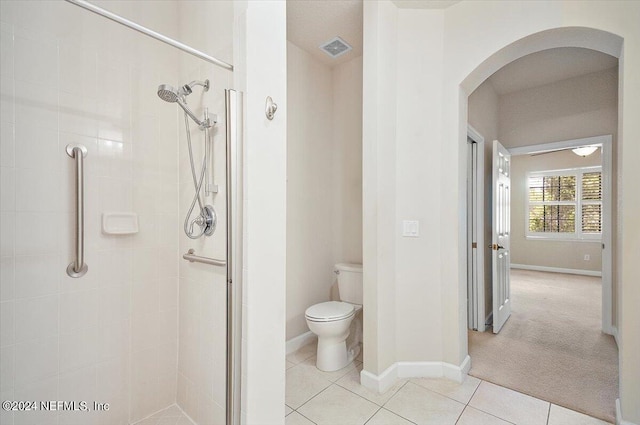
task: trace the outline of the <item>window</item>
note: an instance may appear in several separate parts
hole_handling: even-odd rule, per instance
[[[601,167],[587,167],[571,170],[560,170],[528,173],[527,215],[526,232],[527,237],[565,239],[600,239],[602,229],[602,172]]]

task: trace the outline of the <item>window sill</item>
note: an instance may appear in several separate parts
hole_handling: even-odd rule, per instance
[[[559,237],[535,236],[526,235],[525,238],[527,240],[545,241],[560,242],[577,242],[598,243],[602,243],[602,237],[596,238],[585,238]]]

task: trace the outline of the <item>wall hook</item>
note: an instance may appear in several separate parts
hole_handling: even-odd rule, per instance
[[[265,113],[266,117],[270,120],[273,120],[275,113],[277,109],[277,104],[273,102],[272,98],[269,96],[267,96],[265,104]]]

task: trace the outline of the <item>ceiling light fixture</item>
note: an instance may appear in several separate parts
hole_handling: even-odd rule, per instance
[[[572,149],[573,153],[579,156],[585,157],[590,155],[595,152],[598,148],[600,146],[583,146],[576,148]]]

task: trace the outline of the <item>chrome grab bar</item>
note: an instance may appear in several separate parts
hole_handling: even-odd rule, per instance
[[[211,265],[220,266],[226,266],[226,261],[195,255],[194,249],[189,249],[187,253],[183,254],[183,259],[187,260],[191,262],[198,262]]]
[[[87,151],[86,147],[80,144],[70,144],[66,146],[66,152],[70,157],[75,159],[76,167],[76,222],[75,235],[76,239],[75,256],[75,260],[69,264],[66,271],[69,276],[73,278],[78,278],[86,274],[88,267],[84,262],[84,163],[84,159],[87,155]]]

